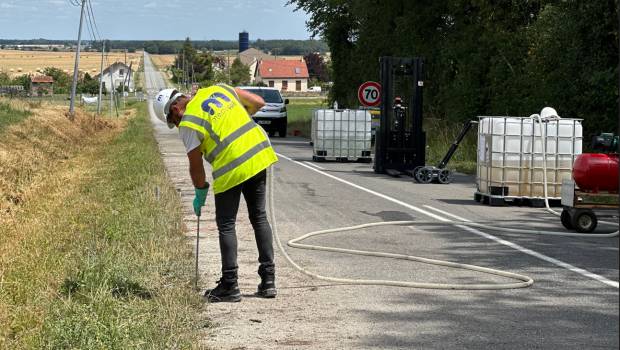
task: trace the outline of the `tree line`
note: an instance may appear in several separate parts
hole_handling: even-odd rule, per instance
[[[552,106],[564,117],[583,118],[590,134],[599,131],[616,131],[618,127],[618,26],[620,19],[617,0],[500,0],[494,1],[472,0],[330,0],[290,0],[289,4],[310,14],[309,29],[327,43],[331,52],[333,85],[330,98],[346,106],[357,106],[356,91],[361,82],[379,79],[379,56],[423,57],[425,61],[424,109],[426,116],[454,121],[471,119],[479,115],[501,115],[524,116],[539,112],[544,106]]]
[[[54,67],[47,67],[42,70],[43,75],[51,76],[54,80],[53,86],[54,88],[54,94],[69,94],[72,82],[72,77],[61,69]],[[96,79],[89,74],[80,72],[78,76],[78,80],[76,88],[77,93],[81,93],[94,95],[98,94],[99,88],[99,78]],[[24,87],[24,90],[29,91],[31,87],[31,75],[25,74],[11,78],[6,72],[0,72],[0,86],[20,85]],[[104,89],[104,94],[106,93]]]
[[[302,55],[312,52],[319,52],[323,53],[327,51],[328,47],[326,43],[320,40],[266,40],[259,39],[249,42],[251,46],[261,50],[268,51],[281,55]],[[117,50],[127,50],[131,52],[144,49],[151,54],[178,54],[184,45],[184,40],[105,40],[106,50],[112,49]],[[206,51],[238,50],[238,40],[227,41],[223,40],[207,40],[205,41],[193,41],[193,45],[197,50]],[[76,41],[66,40],[48,40],[44,39],[22,40],[14,40],[0,39],[0,48],[16,45],[59,45],[74,46]],[[92,49],[100,51],[104,42],[97,42],[85,41],[85,45]]]

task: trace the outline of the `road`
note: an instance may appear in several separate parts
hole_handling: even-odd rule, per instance
[[[554,349],[619,348],[618,239],[558,237],[517,234],[450,226],[387,226],[311,238],[307,242],[328,246],[399,253],[496,268],[530,276],[536,281],[530,288],[498,291],[454,291],[375,286],[339,285],[312,279],[298,272],[277,253],[279,297],[273,301],[250,297],[256,287],[256,250],[246,214],[240,210],[237,230],[239,238],[240,285],[245,298],[240,304],[209,304],[205,315],[215,326],[205,331],[204,345],[216,348],[268,349],[277,348],[339,349],[344,348],[437,349],[513,349],[534,348]],[[541,209],[524,207],[489,207],[473,202],[473,177],[458,176],[452,185],[416,184],[409,178],[394,178],[373,173],[370,165],[354,163],[311,163],[312,152],[306,140],[274,138],[272,142],[281,159],[274,167],[276,216],[279,239],[284,242],[311,231],[379,221],[400,220],[438,221],[462,218],[507,227],[563,230],[558,219]],[[340,277],[447,283],[502,283],[510,280],[478,273],[405,261],[285,248],[296,262],[319,274]],[[154,121],[156,133],[169,174],[180,191],[185,207],[189,243],[193,245],[194,229],[190,203],[193,193],[182,146],[174,130],[170,131],[161,123]],[[210,197],[200,259],[204,286],[211,285],[218,277],[219,253]],[[145,57],[147,89],[159,89],[164,83]]]

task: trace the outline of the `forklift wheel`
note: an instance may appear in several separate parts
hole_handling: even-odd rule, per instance
[[[571,222],[576,231],[582,233],[588,233],[593,232],[597,225],[597,219],[595,214],[590,210],[578,210],[573,216]]]
[[[447,184],[451,183],[452,179],[451,175],[451,171],[446,169],[442,169],[438,174],[438,181],[442,184]]]
[[[572,224],[571,219],[570,212],[566,209],[564,209],[561,214],[561,222],[564,227],[569,230],[571,230],[574,228]]]

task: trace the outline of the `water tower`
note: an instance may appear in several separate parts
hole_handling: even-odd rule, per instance
[[[249,33],[245,31],[239,33],[239,52],[242,52],[248,49],[249,47]]]

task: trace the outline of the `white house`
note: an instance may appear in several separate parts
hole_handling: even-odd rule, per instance
[[[309,75],[307,66],[304,60],[259,60],[255,78],[256,82],[261,82],[268,86],[277,88],[281,91],[297,91],[299,92],[308,90],[308,83]]]
[[[132,69],[128,66],[121,62],[114,62],[110,67],[106,68],[103,72],[103,79],[104,87],[107,92],[110,92],[110,85],[112,84],[115,89],[122,85],[124,81],[125,87],[126,92],[133,92],[135,87],[133,73]],[[94,78],[99,79],[99,74]]]

